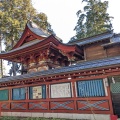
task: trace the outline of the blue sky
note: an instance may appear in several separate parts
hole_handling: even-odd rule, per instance
[[[62,39],[64,43],[67,43],[70,39],[72,37],[75,35],[75,31],[73,31],[74,28],[76,24],[78,19],[76,15],[76,12],[81,9],[83,8],[84,4],[83,5],[82,0],[31,0],[33,1],[33,5],[37,10],[39,12],[43,12],[48,16],[48,20],[52,26],[53,30],[55,31],[56,35]],[[108,13],[111,14],[109,15],[114,17],[114,18],[112,22],[114,31],[115,33],[119,33],[120,31],[120,12],[119,14],[120,8],[120,0],[109,0],[109,4]]]

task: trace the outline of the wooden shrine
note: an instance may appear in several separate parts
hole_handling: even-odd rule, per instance
[[[11,61],[19,63],[22,63],[25,71],[27,73],[41,71],[57,68],[70,65],[72,61],[81,60],[83,59],[83,50],[81,49],[76,45],[66,45],[60,42],[61,40],[54,36],[55,35],[50,35],[47,33],[45,33],[36,26],[35,23],[29,22],[28,22],[22,36],[18,42],[13,48],[12,50],[4,54],[1,54],[1,58]]]
[[[120,84],[119,80],[120,70],[120,36],[119,34],[115,34],[111,31],[94,36],[76,41],[72,41],[67,44],[62,43],[61,39],[54,35],[48,33],[39,28],[34,22],[28,21],[24,30],[23,34],[18,42],[11,51],[4,53],[0,53],[0,59],[8,60],[14,62],[20,63],[23,65],[22,70],[23,71],[22,75],[8,77],[0,79],[0,99],[1,107],[3,114],[20,116],[19,113],[22,112],[23,117],[26,113],[42,113],[38,115],[40,115],[43,113],[67,113],[88,115],[93,114],[120,115],[119,110],[120,108],[116,98],[120,98]],[[75,114],[73,118],[77,119]],[[106,116],[102,119],[106,120]],[[31,114],[27,115],[31,117]]]

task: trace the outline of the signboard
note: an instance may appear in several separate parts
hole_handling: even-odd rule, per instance
[[[42,86],[37,86],[32,88],[33,90],[33,99],[37,99],[42,98]]]
[[[63,83],[59,84],[52,84],[51,87],[51,98],[62,98],[71,97],[71,88],[70,83]]]

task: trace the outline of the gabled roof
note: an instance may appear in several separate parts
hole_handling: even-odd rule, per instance
[[[45,31],[44,31],[41,29],[34,23],[30,21],[28,21],[26,25],[25,29],[20,39],[17,43],[13,48],[12,50],[7,52],[3,53],[0,54],[0,59],[3,59],[16,62],[21,62],[19,58],[24,55],[27,54],[27,55],[34,51],[36,52],[40,50],[45,48],[48,49],[51,47],[55,48],[58,51],[64,54],[65,53],[76,54],[78,57],[80,54],[81,58],[83,56],[83,52],[81,48],[80,48],[76,45],[72,45],[64,44],[60,41],[62,40],[55,35],[51,34],[50,34]]]
[[[69,72],[70,73],[74,71],[79,71],[79,72],[83,70],[98,68],[102,67],[106,68],[112,65],[112,66],[117,65],[119,65],[120,63],[120,56],[117,57],[107,58],[99,60],[89,61],[83,62],[76,65],[74,65],[66,67],[58,68],[50,70],[43,71],[39,72],[35,72],[27,74],[17,76],[2,78],[0,79],[0,83],[3,83],[13,81],[17,81],[21,80],[26,79],[37,77],[49,75],[57,75],[67,72],[65,73]]]
[[[30,21],[28,22],[27,23],[27,27],[34,33],[39,36],[46,37],[48,37],[50,34],[47,32],[39,28],[34,22]]]
[[[76,44],[80,46],[82,46],[96,42],[100,41],[105,40],[112,37],[114,35],[113,31],[110,31],[103,33],[93,36],[81,39],[79,40],[71,41],[67,44]]]
[[[15,48],[10,51],[4,53],[0,53],[0,59],[11,60],[12,60],[13,55],[14,56],[18,56],[24,53],[25,51],[25,53],[29,52],[33,52],[31,51],[42,48],[46,45],[48,46],[51,42],[52,43],[56,44],[56,45],[60,43],[60,41],[59,41],[52,35],[50,35],[50,36],[46,38],[43,40],[41,40],[37,39],[30,42],[28,42],[24,44],[19,47]]]
[[[60,52],[65,53],[69,53],[74,52],[75,54],[79,54],[81,57],[83,54],[83,53],[82,49],[78,48],[80,47],[76,45],[68,45],[60,42],[54,35],[50,35],[50,36],[42,40],[37,39],[26,43],[22,45],[19,47],[15,48],[10,51],[3,53],[0,54],[0,59],[10,60],[11,61],[17,62],[19,61],[15,58],[25,55],[23,54],[30,54],[31,52],[33,53],[35,51],[39,51],[40,53],[40,50],[45,48],[47,48],[45,49],[54,48]]]
[[[102,45],[104,47],[109,47],[115,45],[119,45],[120,43],[120,34],[114,34],[112,38],[111,37],[110,42]]]
[[[15,49],[21,46],[25,43],[26,43],[26,39],[29,39],[29,41],[37,39],[42,40],[48,37],[49,36],[51,35],[45,31],[44,31],[37,26],[34,22],[30,21],[28,21],[25,27],[25,29],[20,39],[17,43],[13,48],[14,49]]]

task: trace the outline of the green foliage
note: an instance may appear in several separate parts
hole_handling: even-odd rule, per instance
[[[32,5],[31,0],[0,0],[0,38],[1,38],[0,40],[4,40],[5,47],[5,51],[9,51],[17,42],[20,38],[22,34],[26,24],[28,20],[31,20],[38,24],[42,29],[47,30],[49,26],[49,24],[47,20],[47,16],[43,13],[37,13],[33,6]],[[13,64],[12,71],[15,71],[15,72],[13,72],[13,75],[16,75],[16,70],[15,67],[14,62]]]
[[[45,30],[47,29],[48,25],[47,18],[46,14],[42,13],[37,14],[34,18],[33,21],[34,22],[41,28]]]
[[[15,117],[13,117],[5,116],[0,119],[1,120],[21,120],[19,118]]]
[[[107,12],[108,5],[108,1],[101,2],[100,0],[85,0],[81,1],[86,3],[86,7],[85,5],[83,11],[80,10],[77,12],[78,20],[77,24],[74,30],[76,31],[76,36],[72,37],[70,41],[78,40],[79,39],[92,36],[98,34],[108,31],[112,29],[111,19],[112,19]]]
[[[37,23],[41,28],[46,29],[47,29],[48,24],[47,20],[47,16],[43,13],[37,13],[35,9],[34,9],[32,5],[31,0],[1,0],[0,3],[0,27],[1,33],[4,37],[4,41],[6,46],[6,49],[7,51],[11,49],[16,43],[19,39],[24,29],[25,25],[27,21],[27,20],[31,20]]]
[[[0,2],[2,6],[1,9],[1,11],[3,15],[1,17],[1,21],[2,27],[1,31],[4,36],[6,48],[9,50],[16,42],[20,36],[20,35],[27,20],[28,15],[30,18],[29,14],[30,13],[31,14],[33,10],[33,9],[29,12],[30,6],[31,5],[29,1],[30,0],[26,0],[25,2],[22,0],[5,0]],[[25,8],[26,3],[27,4],[26,2],[28,2],[28,4]]]

